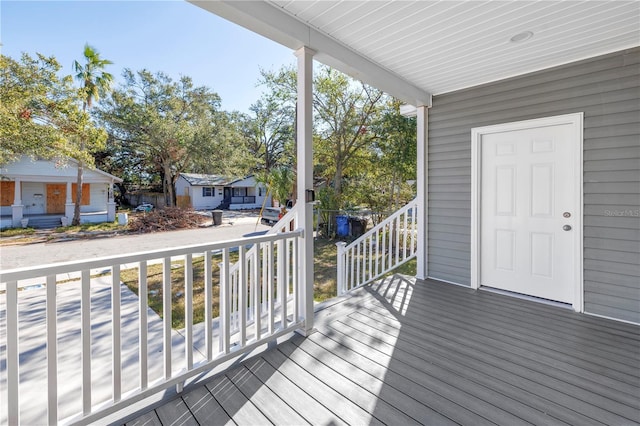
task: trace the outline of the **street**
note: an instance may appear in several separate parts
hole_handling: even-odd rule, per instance
[[[223,218],[223,225],[184,230],[119,236],[106,238],[86,239],[58,242],[8,246],[0,246],[0,269],[4,270],[62,262],[79,260],[175,247],[211,242],[237,239],[246,236],[262,234],[269,230],[269,226],[260,224],[257,216],[239,214],[228,218]]]

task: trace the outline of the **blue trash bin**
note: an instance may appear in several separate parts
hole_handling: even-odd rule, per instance
[[[337,235],[341,237],[348,236],[349,234],[349,227],[348,216],[342,215],[338,215],[340,216],[336,216],[337,234]]]

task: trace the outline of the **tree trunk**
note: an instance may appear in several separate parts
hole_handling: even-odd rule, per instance
[[[391,212],[396,210],[394,203],[394,195],[396,184],[396,171],[394,170],[392,174],[391,184],[390,186],[389,203],[389,207],[391,208]]]
[[[163,164],[164,172],[164,177],[163,182],[165,201],[165,206],[170,207],[174,205],[174,201],[173,186],[172,182],[170,164]]]
[[[339,157],[336,162],[336,169],[334,177],[334,191],[339,203],[341,203],[342,186],[343,170],[343,166],[342,162]]]
[[[76,182],[76,186],[74,211],[74,215],[72,221],[72,225],[76,226],[80,224],[80,209],[82,197],[83,172],[83,163],[80,161],[78,164],[77,178]]]

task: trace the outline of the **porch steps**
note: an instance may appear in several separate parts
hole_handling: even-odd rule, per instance
[[[28,226],[33,228],[40,229],[49,229],[56,228],[61,226],[61,217],[40,217],[38,218],[29,218]]]

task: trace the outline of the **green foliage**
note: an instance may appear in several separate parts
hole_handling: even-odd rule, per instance
[[[108,171],[119,169],[127,183],[136,183],[136,179],[148,182],[162,182],[167,206],[175,205],[175,183],[180,172],[195,172],[215,173],[221,170],[229,170],[232,161],[227,157],[237,151],[237,137],[232,122],[232,117],[219,111],[220,97],[206,87],[194,85],[191,78],[184,76],[177,81],[160,72],[154,74],[147,70],[134,72],[126,68],[123,74],[125,82],[121,88],[116,89],[104,103],[97,115],[108,130],[110,137],[107,151],[111,157]]]
[[[400,136],[388,138],[387,132],[393,130],[399,133],[404,130],[401,120],[394,118],[396,114],[403,119],[395,107],[398,102],[387,97],[380,91],[355,80],[326,66],[320,66],[314,77],[314,133],[313,137],[314,153],[314,175],[324,186],[322,193],[326,195],[323,204],[330,204],[333,209],[362,205],[372,208],[388,205],[390,189],[398,186],[400,173],[388,174],[380,171],[391,163],[403,161],[397,154],[393,159],[387,157],[400,144],[408,142]],[[296,98],[296,72],[291,68],[283,68],[275,72],[262,72],[262,82],[269,91],[269,96],[286,105],[293,105]],[[397,166],[409,173],[413,163]],[[334,191],[329,201],[328,190]],[[412,139],[415,146],[415,133]]]
[[[379,136],[374,142],[368,151],[369,158],[365,160],[371,166],[358,168],[356,173],[352,174],[347,182],[344,196],[356,205],[365,205],[376,212],[391,212],[402,206],[415,197],[415,189],[407,182],[416,179],[416,118],[406,118],[400,114],[400,101],[390,98],[385,104],[382,112],[372,126],[372,131]]]
[[[94,99],[97,101],[100,97],[109,91],[113,80],[112,75],[104,71],[104,68],[113,62],[105,59],[102,59],[96,49],[86,44],[83,53],[85,62],[84,66],[75,60],[73,67],[76,73],[75,78],[79,80],[81,85],[80,94],[83,104],[83,111],[87,111],[91,108]],[[79,160],[77,167],[78,171],[77,174],[74,213],[72,223],[74,225],[80,225],[80,207],[82,198],[82,194],[84,162]],[[93,140],[87,137],[79,137],[80,149],[83,151],[94,152],[102,147],[96,146]]]
[[[70,157],[89,164],[93,164],[93,160],[88,150],[79,142],[83,140],[91,141],[92,147],[98,147],[104,144],[107,133],[95,127],[87,114],[78,107],[81,103],[80,93],[73,86],[71,76],[59,77],[60,66],[56,59],[39,54],[36,58],[24,53],[19,61],[0,54],[0,164],[14,161],[23,155],[48,159],[56,157]]]
[[[294,142],[294,109],[289,103],[281,101],[276,94],[272,93],[264,96],[250,107],[251,115],[244,115],[241,119],[241,129],[250,170],[269,172],[276,167],[286,164],[290,164],[291,160],[295,154],[293,150]]]
[[[267,175],[267,184],[270,192],[275,200],[278,200],[281,205],[283,210],[286,208],[286,202],[291,198],[292,194],[295,175],[292,169],[286,166],[281,166],[271,170]]]
[[[113,82],[113,76],[109,73],[105,72],[104,68],[113,62],[101,58],[97,50],[86,43],[83,52],[85,63],[84,65],[75,60],[73,66],[75,73],[75,78],[81,83],[80,95],[83,101],[83,110],[91,109],[94,100],[97,101],[109,91]]]

